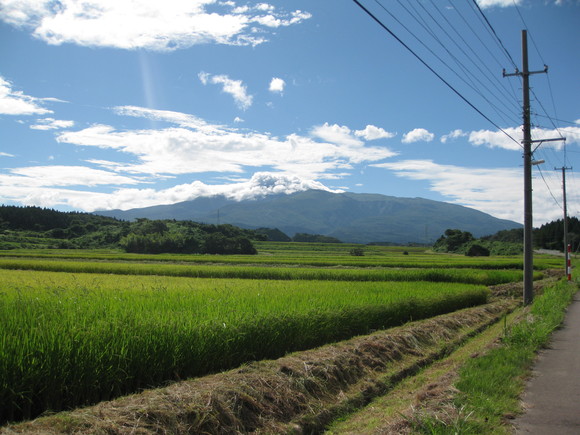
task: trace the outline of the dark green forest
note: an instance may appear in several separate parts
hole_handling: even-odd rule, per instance
[[[534,244],[539,248],[564,251],[564,223],[563,218],[543,225],[539,228],[534,230]],[[575,217],[568,217],[568,235],[569,243],[573,252],[578,252],[580,249],[580,220]]]
[[[503,230],[495,234],[475,239],[471,233],[462,231],[458,229],[449,229],[435,242],[433,249],[438,252],[451,252],[474,256],[491,255],[515,255],[523,252],[523,228],[508,230]],[[543,225],[533,230],[534,248],[564,251],[564,221],[560,219]],[[568,221],[568,239],[572,252],[577,252],[580,248],[580,221],[575,217],[570,217]]]
[[[83,249],[110,248],[121,248],[128,252],[141,253],[160,253],[165,252],[184,253],[231,254],[246,254],[251,255],[257,253],[251,240],[268,240],[266,235],[255,231],[242,229],[231,225],[216,225],[204,224],[187,221],[137,219],[134,223],[88,213],[72,212],[63,212],[37,207],[0,206],[0,249],[30,248]]]

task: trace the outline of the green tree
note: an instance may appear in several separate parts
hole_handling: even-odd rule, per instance
[[[436,241],[433,247],[434,251],[445,252],[457,252],[466,244],[474,240],[473,235],[469,232],[465,232],[458,229],[447,229],[444,234]]]

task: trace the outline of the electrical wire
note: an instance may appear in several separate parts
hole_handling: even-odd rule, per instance
[[[485,21],[488,27],[491,31],[496,40],[499,44],[506,56],[510,61],[512,65],[515,68],[517,68],[517,64],[514,61],[508,50],[506,48],[501,40],[498,36],[495,30],[480,7],[476,0],[472,0],[472,3],[477,9]]]
[[[524,27],[527,31],[529,37],[532,42],[532,44],[542,63],[546,68],[546,63],[537,45],[533,36],[532,32],[529,31],[528,26],[515,0],[512,0],[514,6]],[[541,101],[537,96],[531,87],[531,91],[536,101],[540,106],[544,112],[546,116],[551,122],[554,128],[562,139],[564,138],[554,121],[549,115],[547,111]],[[550,80],[548,74],[546,74],[547,79],[548,83],[549,91],[555,115],[557,118],[557,112],[553,94]]]
[[[505,81],[499,80],[499,75],[494,74],[489,67],[474,50],[471,44],[468,44],[461,32],[459,32],[454,24],[448,19],[446,15],[442,13],[440,8],[436,7],[434,0],[429,0],[431,4],[437,11],[448,27],[454,31],[456,38],[452,38],[448,36],[468,59],[473,63],[473,65],[481,71],[481,67],[485,69],[489,75],[484,75],[486,78],[493,77],[497,85],[505,91],[509,91],[505,86]],[[518,111],[521,105],[513,90],[513,87],[511,87],[512,90],[513,102]],[[467,49],[473,56],[469,56],[459,45],[457,38],[462,42]],[[511,81],[508,82],[511,86]],[[433,18],[434,21],[438,22]],[[439,26],[443,29],[441,25]],[[479,66],[476,65],[477,62]]]
[[[553,118],[549,116],[538,114],[539,113],[534,113],[535,116],[544,117],[552,120],[555,121],[563,123],[567,123],[573,125],[578,125],[579,123],[577,122],[564,120],[556,118]]]
[[[495,92],[491,89],[481,80],[462,62],[448,49],[438,36],[436,32],[422,16],[419,10],[415,7],[411,1],[405,2],[397,1],[400,6],[427,32],[448,55],[463,72],[463,77],[460,75],[438,56],[434,54],[437,58],[461,80],[491,106],[499,117],[509,118],[510,122],[514,122],[512,115],[508,113],[491,101],[486,95],[486,93],[493,96],[499,104],[504,104],[503,99]],[[478,67],[457,42],[438,21],[434,18],[432,14],[421,1],[417,1],[420,7],[431,20],[443,33],[461,52],[465,57],[473,63],[480,73],[483,72]],[[392,16],[381,3],[375,0],[384,10]],[[493,86],[494,84],[487,76],[483,75]],[[426,45],[413,34],[424,47]],[[432,50],[426,46],[426,48],[433,54]],[[438,12],[442,15],[440,10],[436,8]],[[408,8],[413,9],[413,14]],[[507,112],[511,111],[507,108]],[[407,3],[408,7],[404,5]]]
[[[480,110],[460,92],[446,80],[436,71],[418,54],[408,45],[401,39],[386,25],[368,9],[357,0],[352,0],[380,26],[392,36],[398,42],[418,60],[441,81],[458,96],[481,116],[521,147],[521,144]]]
[[[563,209],[563,206],[561,205],[560,204],[554,195],[550,187],[546,181],[544,177],[543,173],[540,167],[538,165],[537,168],[541,176],[541,177],[545,184],[552,198],[556,204],[559,208]]]

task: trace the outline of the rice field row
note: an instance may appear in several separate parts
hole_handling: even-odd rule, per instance
[[[453,282],[473,284],[492,285],[522,280],[523,274],[521,270],[502,269],[495,270],[459,269],[446,268],[444,269],[378,268],[373,269],[335,268],[273,267],[222,265],[161,264],[155,263],[78,261],[64,261],[44,259],[12,259],[0,258],[0,269],[17,270],[28,270],[79,273],[99,273],[129,275],[152,275],[206,278],[280,280],[321,280],[344,281],[412,281]],[[539,280],[542,276],[542,272],[535,272],[534,277]]]
[[[367,282],[339,281],[212,279],[127,275],[120,279],[116,275],[6,270],[0,271],[0,421],[33,417],[48,409],[59,410],[96,402],[170,381],[230,368],[247,361],[281,356],[288,352],[309,348],[415,319],[425,318],[485,302],[488,295],[487,287],[464,284],[413,282]]]
[[[469,257],[457,255],[428,253],[417,250],[404,251],[411,248],[397,247],[397,251],[383,247],[376,247],[366,255],[359,257],[349,255],[347,249],[342,256],[333,251],[326,253],[322,251],[307,251],[311,247],[305,246],[295,250],[272,249],[268,244],[274,242],[260,242],[264,244],[259,246],[259,255],[252,256],[242,255],[221,256],[211,255],[167,254],[130,254],[119,251],[103,250],[18,250],[0,251],[0,258],[38,258],[55,259],[154,262],[180,262],[192,264],[226,264],[278,266],[291,265],[322,267],[388,267],[411,268],[455,268],[488,269],[522,269],[523,265],[521,256],[489,257]],[[539,270],[554,267],[561,267],[557,259],[551,256],[539,256],[534,257],[534,267]],[[402,253],[409,252],[408,256]]]

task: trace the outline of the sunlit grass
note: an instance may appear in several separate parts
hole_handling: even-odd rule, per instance
[[[1,270],[2,291],[0,297],[0,419],[31,417],[47,409],[61,409],[94,402],[174,379],[180,379],[236,366],[245,361],[281,356],[290,351],[304,349],[379,329],[485,302],[488,292],[485,287],[461,284],[413,282],[268,281],[264,280],[190,279],[184,278],[77,274]]]
[[[154,275],[205,278],[288,280],[323,280],[346,281],[412,281],[453,282],[473,284],[492,285],[522,280],[523,271],[510,269],[492,270],[441,268],[332,268],[276,267],[228,265],[152,264],[133,262],[64,261],[45,259],[12,259],[0,258],[0,269],[48,271],[78,273],[100,273],[126,275]],[[541,272],[535,272],[534,279],[542,278]]]

